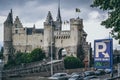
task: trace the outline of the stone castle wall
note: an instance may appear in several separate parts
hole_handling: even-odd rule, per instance
[[[22,34],[17,33],[19,34],[14,34],[13,37],[13,45],[16,50],[16,51],[27,52],[31,52],[33,49],[38,48],[42,48],[42,50],[44,45],[43,42],[44,42],[43,38],[43,34],[34,34],[30,35],[24,34],[20,33]]]
[[[63,24],[57,20],[58,24],[53,19],[49,10],[45,23],[44,21],[44,29],[36,29],[35,25],[32,26],[34,27],[24,27],[18,17],[18,16],[16,17],[14,22],[13,23],[12,16],[12,12],[9,14],[7,19],[5,23],[4,24],[4,52],[5,50],[4,54],[11,54],[11,51],[14,53],[19,51],[20,52],[30,52],[36,48],[40,48],[44,50],[46,54],[47,57],[50,57],[51,51],[51,46],[52,44],[53,52],[52,54],[55,55],[55,59],[59,59],[59,55],[61,55],[60,50],[62,49],[66,49],[67,53],[67,57],[69,55],[74,55],[72,56],[79,57],[76,55],[81,54],[78,51],[80,45],[82,45],[83,46],[86,53],[84,54],[88,54],[89,49],[89,45],[86,40],[87,35],[83,28],[83,20],[78,17],[79,18],[74,18],[70,19],[70,30],[68,31],[63,31],[62,32],[61,27],[65,27],[63,26],[59,26]],[[58,27],[60,27],[59,31],[58,28]],[[12,49],[14,50],[10,50],[11,49]],[[12,23],[9,23],[10,22]]]

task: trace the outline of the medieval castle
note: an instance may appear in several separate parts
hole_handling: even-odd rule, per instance
[[[19,19],[18,15],[13,22],[13,18],[12,9],[10,12],[5,22],[4,23],[4,59],[6,63],[8,61],[8,57],[10,54],[18,52],[18,51],[23,52],[30,52],[34,49],[36,48],[40,48],[44,50],[47,57],[48,57],[52,56],[50,55],[52,52],[54,60],[55,59],[61,59],[62,57],[62,50],[64,49],[66,52],[67,53],[66,56],[72,55],[78,57],[79,57],[80,51],[80,46],[82,46],[85,52],[86,57],[89,53],[90,47],[91,47],[89,43],[88,45],[88,42],[86,42],[87,33],[84,31],[83,26],[83,19],[77,18],[71,18],[69,22],[70,26],[70,30],[64,31],[63,32],[61,28],[62,26],[62,21],[60,11],[60,7],[58,7],[58,12],[56,20],[53,20],[52,16],[50,11],[49,11],[45,21],[44,24],[44,29],[36,29],[35,24],[32,28],[24,27]],[[81,55],[83,55],[82,53]]]

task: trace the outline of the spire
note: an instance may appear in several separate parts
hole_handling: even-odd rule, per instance
[[[12,9],[11,9],[9,14],[8,15],[6,20],[5,23],[9,23],[13,24],[13,18]]]
[[[33,28],[35,28],[35,24],[34,23]]]
[[[58,4],[58,9],[57,20],[55,20],[59,22],[62,23],[60,11],[60,0],[57,1],[59,1]]]
[[[46,20],[46,22],[51,23],[53,20],[52,16],[50,11],[49,10]]]
[[[32,32],[35,33],[35,23],[33,26]]]

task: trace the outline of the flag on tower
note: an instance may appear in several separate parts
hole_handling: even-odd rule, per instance
[[[76,12],[80,12],[80,9],[78,8],[76,8]]]

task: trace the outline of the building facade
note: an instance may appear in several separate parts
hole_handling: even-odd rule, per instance
[[[83,19],[77,18],[71,18],[69,22],[70,26],[70,30],[64,31],[62,31],[62,21],[60,12],[60,8],[58,6],[58,12],[56,20],[53,20],[52,16],[50,11],[49,11],[46,19],[44,23],[44,28],[42,29],[37,29],[35,25],[34,26],[30,28],[28,27],[24,27],[21,22],[18,16],[16,17],[14,21],[13,22],[13,18],[12,9],[11,11],[8,15],[8,16],[5,22],[4,23],[4,59],[6,63],[8,60],[8,56],[13,53],[20,52],[30,52],[36,48],[40,48],[44,50],[47,57],[50,57],[52,52],[53,59],[60,59],[64,56],[63,55],[62,53],[64,49],[66,52],[66,54],[64,55],[70,56],[70,55],[78,57],[83,54],[80,53],[80,46],[82,46],[82,47],[85,52],[85,56],[86,56],[90,53],[89,52],[91,46],[86,40],[87,34],[84,30],[83,25]]]

